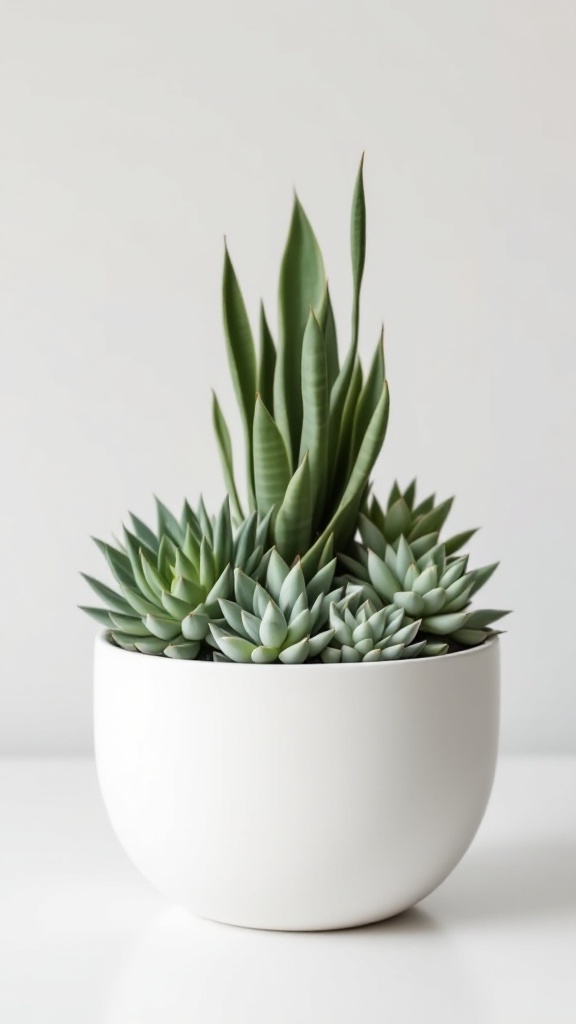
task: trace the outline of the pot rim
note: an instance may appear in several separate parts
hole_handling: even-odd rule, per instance
[[[396,659],[391,661],[318,664],[308,663],[288,665],[278,662],[259,665],[254,663],[218,662],[194,659],[186,660],[173,659],[159,655],[149,655],[136,651],[128,651],[120,647],[111,640],[108,630],[103,630],[96,636],[96,646],[105,647],[112,650],[121,657],[139,658],[148,661],[153,660],[166,666],[166,671],[182,671],[184,666],[217,666],[218,672],[230,670],[234,671],[245,670],[249,667],[254,670],[280,670],[294,673],[299,670],[312,668],[323,673],[334,670],[356,668],[363,664],[362,672],[381,671],[387,666],[394,666],[396,671],[402,666],[406,669],[449,660],[466,659],[479,655],[484,651],[498,645],[500,633],[496,633],[481,644],[470,647],[464,650],[443,655],[428,656],[421,658]]]

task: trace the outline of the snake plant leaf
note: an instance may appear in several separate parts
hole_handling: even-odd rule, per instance
[[[372,469],[383,444],[386,434],[389,412],[389,394],[387,382],[384,381],[380,397],[363,439],[357,456],[345,491],[340,503],[344,507],[349,500],[357,501],[359,507]]]
[[[364,153],[361,160],[353,195],[351,222],[351,245],[353,280],[352,344],[355,352],[358,344],[359,324],[360,294],[365,262],[366,242],[366,213],[363,174]]]
[[[301,381],[303,410],[299,460],[308,452],[309,457],[310,480],[314,489],[313,529],[320,519],[324,506],[327,482],[329,397],[326,348],[324,338],[318,321],[312,309],[310,310],[302,345],[302,376]]]
[[[322,255],[311,225],[296,195],[295,197],[288,238],[281,266],[279,286],[279,337],[274,388],[274,415],[291,456],[293,466],[298,460],[302,419],[301,360],[303,339],[310,308],[320,309],[326,285],[326,279]]]
[[[275,506],[280,505],[285,495],[292,475],[288,453],[283,437],[277,424],[269,412],[260,394],[256,400],[253,428],[254,481],[257,509],[262,513],[266,513]]]
[[[248,478],[252,508],[253,499],[252,486],[253,481],[251,452],[252,426],[255,398],[257,387],[257,375],[256,354],[251,330],[244,302],[233,266],[226,245],[225,247],[223,282],[223,315],[229,365],[241,412],[245,431],[248,462]]]
[[[212,409],[213,425],[218,445],[221,463],[227,492],[230,498],[235,519],[238,523],[245,518],[240,500],[235,478],[232,444],[229,429],[214,391]]]
[[[275,522],[275,538],[278,551],[288,564],[298,555],[308,550],[312,531],[312,496],[309,457],[307,452],[290,480]]]
[[[274,380],[277,356],[274,342],[268,324],[263,303],[260,303],[260,353],[257,384],[257,389],[268,411],[273,415],[274,409]]]
[[[381,393],[385,378],[384,343],[384,328],[382,327],[380,337],[367,378],[355,407],[352,435],[352,440],[350,449],[351,461],[356,457],[371,418],[376,408]]]
[[[330,425],[330,444],[334,438],[338,438],[336,458],[333,462],[333,471],[330,483],[332,494],[339,496],[343,490],[350,473],[351,466],[354,462],[353,441],[353,430],[356,411],[362,389],[362,368],[358,356],[355,361],[346,398],[339,424],[332,419]]]
[[[325,342],[328,384],[330,390],[338,377],[339,369],[339,359],[336,327],[329,288],[328,281],[327,283],[321,305],[318,312],[318,320]]]

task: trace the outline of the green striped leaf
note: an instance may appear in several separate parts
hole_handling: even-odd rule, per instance
[[[257,395],[253,430],[254,479],[257,510],[261,514],[266,514],[273,506],[280,505],[283,500],[291,478],[291,471],[288,454],[284,440],[278,426],[260,396]]]
[[[324,506],[327,482],[329,394],[328,387],[326,348],[321,329],[314,313],[311,309],[303,338],[302,356],[302,387],[303,417],[299,456],[301,460],[307,450],[309,454],[310,476],[313,492],[313,529],[320,519]]]
[[[274,388],[274,414],[292,457],[292,465],[296,464],[298,458],[302,420],[301,372],[301,359],[303,339],[310,308],[319,309],[323,299],[326,283],[323,259],[315,235],[297,196],[295,196],[292,217],[280,272],[279,291],[279,339]]]
[[[380,338],[376,350],[368,375],[355,409],[350,465],[355,459],[371,418],[378,404],[385,378],[384,343],[384,328],[382,327]]]
[[[365,261],[366,243],[366,212],[363,179],[363,173],[364,153],[361,160],[353,195],[351,222],[351,246],[353,281],[352,343],[352,348],[356,353],[358,343],[359,323],[360,293]]]
[[[328,382],[329,388],[331,389],[338,376],[339,370],[339,359],[336,327],[329,289],[328,282],[327,283],[322,302],[318,314],[318,319],[325,341]]]
[[[297,555],[307,551],[310,543],[312,524],[312,500],[309,457],[307,452],[288,485],[284,498],[278,512],[274,528],[274,536],[277,549],[286,562],[290,564]]]
[[[274,410],[273,401],[274,381],[276,362],[276,351],[273,339],[267,322],[263,302],[260,306],[260,353],[257,388],[258,392],[271,415]]]
[[[215,392],[213,392],[212,414],[214,431],[216,436],[223,473],[226,489],[232,504],[233,515],[237,521],[241,521],[244,516],[235,479],[232,443],[229,430]]]
[[[251,330],[244,302],[227,247],[225,247],[223,282],[223,315],[228,357],[231,373],[244,424],[248,462],[248,481],[251,500],[253,498],[253,478],[251,452],[252,425],[257,384],[256,354]]]

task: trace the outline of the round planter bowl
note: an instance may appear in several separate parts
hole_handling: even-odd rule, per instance
[[[259,666],[180,661],[122,651],[101,635],[95,645],[95,741],[99,782],[110,819],[123,848],[140,870],[167,898],[206,918],[249,927],[286,930],[331,929],[361,925],[395,915],[421,900],[443,881],[465,853],[483,817],[492,786],[497,753],[499,706],[499,640],[463,652],[437,658],[345,665]]]

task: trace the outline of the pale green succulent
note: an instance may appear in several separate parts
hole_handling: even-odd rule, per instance
[[[298,664],[318,657],[332,639],[334,630],[326,626],[331,603],[342,596],[342,588],[331,589],[336,566],[336,558],[329,561],[306,583],[299,558],[291,569],[277,551],[273,549],[268,562],[265,580],[261,585],[239,569],[235,570],[234,600],[219,599],[223,621],[209,624],[213,642],[218,649],[214,659],[265,664],[278,661],[288,664]]]
[[[353,297],[351,342],[345,359],[340,367],[335,323],[322,255],[310,223],[297,197],[281,268],[279,287],[279,334],[276,348],[262,307],[258,355],[242,295],[227,249],[223,277],[223,311],[229,361],[243,421],[247,455],[247,489],[250,508],[264,514],[273,508],[272,537],[279,554],[290,564],[299,555],[306,578],[314,574],[331,535],[337,549],[345,549],[353,538],[373,467],[386,435],[389,405],[381,334],[372,363],[365,380],[358,354],[360,292],[365,260],[366,220],[362,167],[361,163],[353,196],[351,234]],[[235,480],[230,434],[220,406],[214,396],[214,425],[234,514],[241,519],[243,512]]]
[[[423,501],[416,503],[416,479],[402,493],[396,483],[392,486],[385,512],[374,495],[370,498],[359,518],[359,528],[364,544],[370,546],[374,535],[373,526],[381,534],[388,543],[396,544],[403,535],[410,544],[415,555],[419,556],[436,545],[440,538],[440,534],[452,507],[454,499],[450,498],[436,505],[435,495],[431,495]],[[447,557],[451,555],[465,546],[478,530],[471,528],[443,541]]]
[[[363,585],[366,594],[378,607],[389,606],[403,610],[411,620],[421,619],[418,639],[444,637],[451,643],[466,646],[480,644],[494,632],[492,624],[508,613],[497,609],[474,610],[469,607],[471,599],[490,577],[496,568],[497,564],[467,571],[468,556],[447,556],[445,546],[439,543],[418,557],[411,546],[402,535],[394,546],[380,534],[378,538],[374,535],[372,548],[358,546],[358,560],[345,556],[343,560],[355,583]]]
[[[233,595],[233,567],[242,566],[248,575],[264,572],[266,564],[265,549],[268,545],[269,515],[259,522],[256,511],[234,531],[227,499],[216,517],[209,516],[201,499],[198,513],[194,512],[186,501],[181,519],[177,520],[161,502],[157,502],[158,528],[156,533],[135,516],[131,516],[134,532],[123,529],[123,543],[115,546],[96,540],[97,545],[105,555],[120,588],[120,594],[88,575],[83,576],[105,604],[106,608],[83,607],[85,611],[107,628],[116,644],[127,650],[182,659],[196,659],[209,630],[209,623],[220,615],[218,599]]]
[[[333,638],[321,654],[322,661],[328,663],[374,662],[416,657],[422,653],[444,653],[444,651],[426,651],[427,643],[425,639],[415,643],[420,625],[420,620],[413,621],[406,616],[404,611],[393,606],[378,607],[359,590],[330,605],[329,624],[334,631]]]

